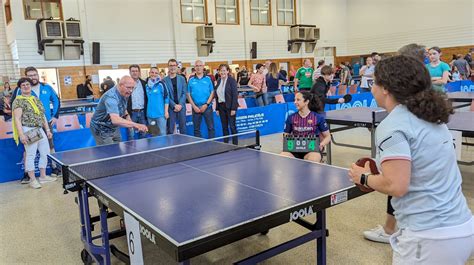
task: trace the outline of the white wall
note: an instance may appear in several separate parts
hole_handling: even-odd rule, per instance
[[[375,51],[382,52],[395,51],[405,44],[416,42],[429,46],[451,47],[453,46],[474,45],[474,0],[468,0],[348,0],[347,5],[347,55],[358,54],[365,54]]]
[[[24,20],[22,7],[20,1],[12,1],[13,25],[12,32],[8,33],[10,47],[15,41],[17,47],[21,66],[34,65],[40,67],[78,66],[91,64],[91,58],[90,51],[92,42],[101,42],[101,64],[160,63],[166,62],[170,58],[175,57],[184,62],[191,62],[198,59],[195,30],[198,24],[181,24],[180,5],[180,0],[62,0],[64,20],[71,17],[81,20],[82,31],[85,42],[85,51],[82,59],[74,61],[44,61],[43,56],[37,53],[37,44],[35,28],[35,21]],[[292,54],[287,51],[287,43],[289,32],[289,27],[277,26],[276,0],[272,0],[272,26],[256,26],[250,25],[249,8],[249,0],[239,0],[240,8],[240,25],[215,25],[215,0],[207,0],[208,21],[214,24],[216,42],[213,53],[209,57],[201,58],[205,61],[221,61],[250,59],[250,47],[252,40],[258,43],[258,59],[275,58],[292,58],[309,57],[313,55],[302,52],[298,54]],[[344,35],[338,28],[340,23],[330,23],[331,13],[345,10],[345,0],[297,0],[297,19],[300,24],[316,24],[325,28],[321,29],[325,46],[336,45],[345,48],[341,39]],[[314,8],[319,4],[323,8]]]
[[[72,61],[44,61],[43,56],[38,54],[35,27],[35,21],[25,21],[21,1],[11,1],[13,22],[10,26],[6,27],[7,41],[12,54],[18,54],[20,66],[35,65],[40,67],[78,66],[91,64],[91,42],[101,42],[101,64],[162,63],[173,57],[184,62],[192,62],[198,58],[197,54],[195,30],[198,24],[181,24],[180,0],[62,0],[64,18],[73,17],[80,20],[85,43],[83,59]],[[337,55],[365,54],[374,51],[384,52],[393,51],[410,42],[418,42],[428,46],[435,45],[444,47],[474,44],[474,35],[473,0],[297,0],[297,24],[316,24],[321,30],[321,38],[316,47],[336,47]],[[276,0],[272,0],[272,26],[250,26],[249,0],[240,0],[240,25],[215,25],[215,0],[207,0],[208,21],[214,24],[216,42],[213,53],[208,57],[200,58],[206,61],[222,61],[250,59],[250,43],[256,40],[258,48],[258,59],[311,57],[314,55],[303,53],[295,54],[287,53],[288,27],[277,26]]]

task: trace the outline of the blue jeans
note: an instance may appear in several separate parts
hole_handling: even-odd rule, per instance
[[[136,123],[141,123],[139,124],[147,125],[147,123],[145,115],[144,110],[143,110],[136,112],[134,111],[130,114],[131,120]],[[135,135],[135,130],[132,128],[131,127],[128,131],[128,140],[133,140]],[[144,138],[146,137],[146,133],[144,132],[139,132],[138,135],[139,139]]]
[[[152,126],[157,128],[159,130],[158,134],[151,134],[154,136],[162,136],[166,135],[166,129],[167,121],[165,117],[160,117],[158,118],[148,118],[148,123],[150,127]]]
[[[196,113],[195,114],[194,109],[192,114],[194,129],[194,136],[198,137],[202,137],[201,134],[200,128],[203,116],[208,129],[208,138],[210,139],[215,137],[215,133],[213,117],[213,113],[212,106],[208,106],[208,107],[204,113]]]
[[[280,94],[280,92],[281,91],[278,90],[274,91],[268,92],[264,94],[264,97],[266,97],[266,105],[273,104],[271,103],[276,103],[275,96]]]
[[[268,105],[266,94],[265,92],[264,94],[258,95],[256,97],[256,102],[258,107],[264,106]]]
[[[170,108],[169,109],[169,118],[167,122],[167,133],[169,134],[173,134],[175,130],[176,124],[178,122],[179,133],[182,134],[186,134],[186,106],[182,106],[184,107],[178,112],[176,112]]]

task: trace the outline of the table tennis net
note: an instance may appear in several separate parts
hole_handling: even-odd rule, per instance
[[[373,123],[380,123],[388,114],[388,112],[384,110],[376,110],[372,111],[372,117]]]
[[[90,180],[143,170],[147,169],[198,158],[241,149],[245,148],[254,147],[259,145],[258,132],[253,131],[235,135],[211,139],[205,139],[194,142],[172,146],[116,157],[112,157],[70,167],[70,181]],[[238,145],[232,144],[232,138],[238,138]],[[229,140],[229,144],[224,142],[225,138]]]

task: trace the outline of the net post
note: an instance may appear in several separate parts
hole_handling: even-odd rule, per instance
[[[260,131],[258,130],[256,130],[256,136],[255,134],[256,140],[256,147],[255,145],[254,149],[260,150],[261,146],[260,141]]]

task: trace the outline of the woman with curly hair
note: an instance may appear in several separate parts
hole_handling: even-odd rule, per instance
[[[365,185],[379,192],[393,196],[392,204],[399,229],[389,238],[393,251],[393,264],[465,264],[474,250],[474,220],[461,189],[462,180],[455,153],[452,136],[446,125],[453,110],[444,93],[431,89],[431,77],[421,62],[410,56],[399,55],[379,62],[375,69],[372,93],[379,106],[387,110],[388,115],[376,129],[377,163],[380,174],[371,174],[368,162],[363,168],[353,164],[348,174],[354,183],[360,184],[363,175]]]

